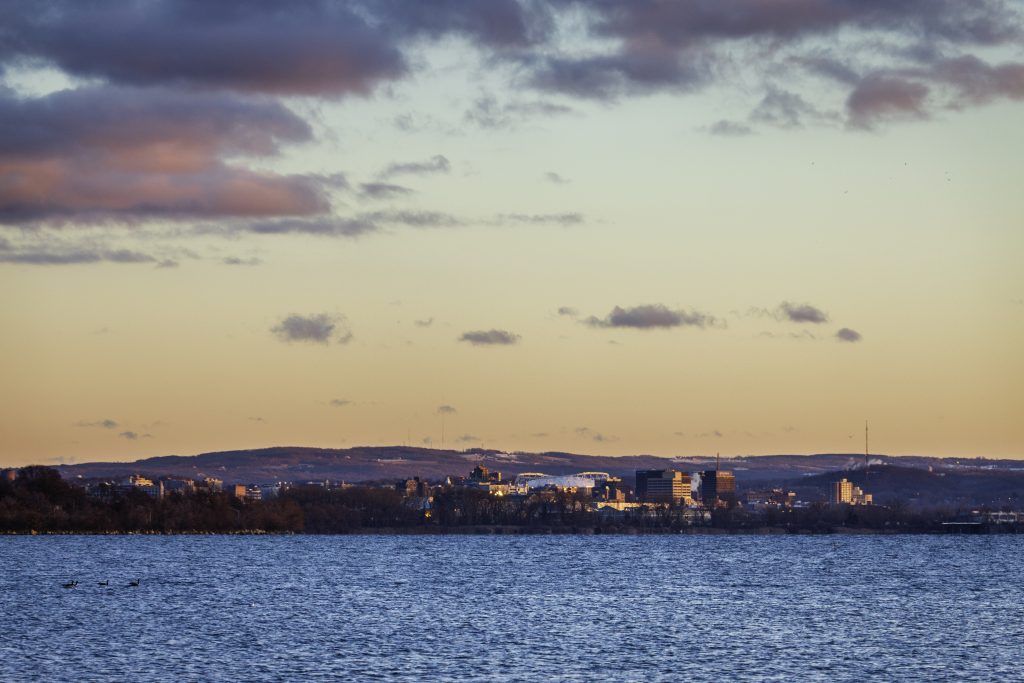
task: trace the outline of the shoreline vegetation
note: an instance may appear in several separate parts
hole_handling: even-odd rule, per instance
[[[593,509],[582,494],[552,490],[524,497],[499,497],[471,488],[437,487],[429,499],[404,496],[393,488],[364,486],[330,489],[314,486],[291,487],[269,500],[246,501],[228,493],[208,491],[173,492],[157,498],[141,491],[113,489],[98,497],[64,480],[56,470],[42,466],[20,469],[16,479],[0,481],[0,535],[267,535],[271,534],[476,535],[628,535],[673,534],[712,535],[1022,533],[1022,525],[973,522],[950,525],[959,512],[943,509],[910,509],[902,505],[861,507],[814,504],[808,507],[768,509],[756,513],[735,506],[707,510],[651,505],[632,510]]]

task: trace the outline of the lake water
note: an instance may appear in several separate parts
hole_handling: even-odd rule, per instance
[[[561,680],[572,681],[785,680],[1024,680],[1024,536],[755,537],[751,536],[434,536],[256,537],[0,537],[0,681],[82,681]],[[76,589],[61,588],[70,579],[80,580]]]

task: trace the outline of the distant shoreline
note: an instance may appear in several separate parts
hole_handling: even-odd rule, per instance
[[[631,527],[617,529],[582,527],[548,527],[469,526],[463,527],[424,527],[364,529],[335,533],[273,532],[258,530],[247,530],[220,532],[206,531],[176,531],[170,532],[148,531],[127,532],[123,531],[2,531],[0,536],[301,536],[316,537],[339,536],[548,536],[552,535],[595,536],[652,536],[675,535],[710,536],[856,536],[873,535],[896,536],[904,535],[911,536],[931,535],[936,536],[971,535],[1018,535],[1017,531],[985,528],[976,532],[961,533],[930,530],[882,530],[862,528],[839,527],[828,531],[791,530],[775,527],[736,529],[705,527],[695,527],[688,529],[642,529]]]

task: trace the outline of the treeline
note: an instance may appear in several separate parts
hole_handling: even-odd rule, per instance
[[[436,489],[429,507],[422,506],[422,499],[407,499],[390,487],[353,487],[333,490],[314,486],[287,488],[277,498],[248,503],[226,493],[200,491],[184,494],[175,492],[158,499],[136,490],[112,489],[100,497],[92,497],[82,488],[64,481],[55,470],[41,466],[21,469],[16,480],[0,480],[0,533],[228,533],[251,532],[333,534],[380,530],[435,531],[498,528],[523,531],[646,532],[681,532],[704,528],[740,532],[771,530],[783,533],[831,533],[846,529],[883,532],[920,533],[942,531],[942,522],[954,516],[950,510],[912,511],[899,504],[882,507],[832,507],[821,505],[795,509],[772,509],[754,514],[739,507],[708,512],[682,509],[651,508],[621,513],[609,510],[594,512],[589,495],[547,490],[524,498],[492,496],[478,489],[450,487]]]
[[[303,512],[293,501],[282,499],[256,505],[247,505],[226,493],[198,492],[186,494],[173,493],[157,499],[137,490],[115,491],[101,499],[90,497],[84,489],[64,481],[56,470],[44,467],[28,467],[20,470],[15,481],[0,480],[0,532],[17,533],[130,533],[134,532],[173,533],[202,532],[226,533],[247,531],[302,532]]]
[[[290,487],[271,500],[246,502],[228,494],[199,491],[188,493],[170,493],[158,499],[141,491],[112,489],[99,497],[90,496],[85,490],[62,479],[57,471],[47,467],[30,467],[20,470],[15,481],[0,480],[0,533],[178,533],[201,532],[224,533],[249,532],[334,534],[368,530],[484,526],[578,526],[599,524],[595,514],[585,510],[586,496],[557,493],[540,500],[521,502],[491,496],[480,490],[451,488],[437,490],[428,511],[392,488],[358,486],[341,489],[327,489],[315,486]]]

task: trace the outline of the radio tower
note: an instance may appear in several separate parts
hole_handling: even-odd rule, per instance
[[[870,471],[870,467],[868,433],[868,422],[869,421],[865,420],[865,486]]]

